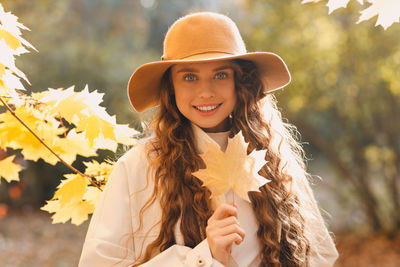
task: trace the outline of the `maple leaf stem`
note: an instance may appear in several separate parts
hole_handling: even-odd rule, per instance
[[[94,186],[98,188],[101,192],[102,190],[99,185],[92,181],[92,177],[88,175],[81,172],[69,164],[65,161],[55,152],[32,130],[11,108],[4,100],[2,96],[0,96],[0,100],[9,112],[25,127],[28,131],[34,135],[37,140],[43,145],[54,155],[66,166],[74,172],[84,177],[85,177],[89,178],[89,182]]]

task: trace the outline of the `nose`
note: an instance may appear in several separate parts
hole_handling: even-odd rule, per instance
[[[213,81],[202,81],[199,85],[198,91],[198,95],[200,98],[207,99],[215,97],[215,91],[214,84],[211,82]]]

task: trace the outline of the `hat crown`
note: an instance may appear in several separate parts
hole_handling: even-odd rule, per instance
[[[169,60],[186,59],[197,55],[209,53],[226,53],[227,55],[246,54],[246,48],[236,24],[229,18],[220,14],[209,12],[202,12],[188,15],[178,20],[171,26],[166,35],[164,42],[163,60]]]

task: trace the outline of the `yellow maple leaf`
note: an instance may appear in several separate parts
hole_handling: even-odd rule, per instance
[[[32,94],[32,97],[47,105],[49,107],[48,111],[50,116],[56,116],[60,115],[68,121],[72,123],[74,116],[79,113],[88,107],[81,101],[82,97],[80,97],[74,91],[74,85],[66,89],[61,88],[55,89],[50,88],[46,91],[41,92]]]
[[[90,161],[92,162],[84,162],[84,163],[87,168],[85,169],[85,173],[89,176],[94,176],[98,181],[102,181],[107,182],[108,178],[110,175],[114,167],[114,164],[108,161],[102,162],[100,163],[94,160]]]
[[[83,200],[85,200],[90,203],[96,206],[99,201],[100,197],[102,193],[99,189],[93,186],[89,186],[91,187],[87,187],[87,189],[83,197]]]
[[[329,0],[326,6],[328,6],[329,9],[328,13],[330,14],[337,9],[342,8],[346,8],[348,3],[351,0]]]
[[[0,29],[0,40],[3,39],[4,39],[5,42],[11,49],[16,50],[20,45],[21,47],[21,42],[14,36],[7,31],[3,29]]]
[[[114,131],[115,117],[112,121],[103,119],[109,114],[104,116],[105,110],[104,112],[96,111],[98,112],[93,112],[89,110],[86,110],[86,116],[81,116],[73,121],[76,125],[77,131],[84,131],[86,136],[91,143],[94,144],[96,139],[100,137],[102,139],[107,140],[113,140],[116,145],[116,137]]]
[[[60,209],[60,207],[59,200],[50,200],[45,202],[47,203],[42,207],[40,209],[48,212],[51,213],[58,212],[56,211]]]
[[[81,201],[75,200],[65,205],[61,205],[59,200],[49,200],[45,206],[41,207],[41,209],[50,213],[55,213],[52,217],[53,223],[64,223],[71,219],[71,224],[79,225],[83,222],[87,220],[89,214],[93,213],[94,209],[94,205],[91,203],[85,201]]]
[[[118,140],[118,143],[126,145],[133,145],[136,143],[136,139],[131,138],[139,135],[140,133],[137,131],[129,127],[129,125],[121,124],[117,124],[115,128],[116,140]]]
[[[125,125],[117,125],[115,116],[111,116],[106,112],[105,108],[100,106],[104,94],[101,94],[96,91],[89,92],[87,85],[81,92],[75,92],[73,87],[66,89],[53,89],[33,95],[33,97],[48,105],[48,111],[51,116],[56,116],[60,115],[68,121],[76,126],[76,131],[84,133],[90,144],[96,148],[108,149],[114,151],[117,149],[118,143],[129,145],[134,144],[132,136],[139,133]]]
[[[379,15],[375,26],[381,25],[385,30],[395,22],[399,22],[400,16],[400,0],[368,0],[371,4],[369,7],[361,11],[361,15],[357,23],[367,20],[377,15]]]
[[[23,25],[23,24],[18,22],[18,17],[17,17],[10,12],[5,12],[5,11],[1,3],[0,4],[0,22],[1,28],[11,34],[14,38],[18,39],[20,43],[22,43],[25,47],[30,48],[36,50],[31,44],[22,38],[21,37],[21,29],[24,30],[29,30],[28,28]],[[16,45],[15,40],[10,43],[14,45]],[[19,51],[20,53],[23,51]]]
[[[55,152],[69,164],[73,162],[78,154],[86,157],[95,156],[97,148],[91,146],[84,133],[76,133],[75,129],[70,130],[64,139],[63,133],[67,130],[63,127],[60,127],[60,123],[54,117],[50,117],[46,111],[37,106],[34,108],[31,106],[20,106],[15,109],[15,113]],[[59,160],[44,146],[25,128],[8,112],[0,113],[0,147],[9,147],[15,149],[22,149],[21,152],[26,160],[36,161],[41,158],[49,164],[55,165]]]
[[[88,219],[88,215],[93,213],[95,206],[91,203],[85,201],[81,201],[75,204],[74,205],[73,210],[71,216],[71,223],[76,225],[80,225],[80,224]]]
[[[18,93],[14,91],[16,90],[13,89],[25,90],[24,86],[23,85],[20,80],[20,78],[15,75],[8,69],[4,69],[4,72],[1,79],[2,79],[3,84],[2,86],[3,90],[7,91],[11,91],[14,93],[9,95],[11,96],[14,97],[19,97]],[[2,72],[1,70],[2,66],[1,65],[3,64],[0,64],[0,73]]]
[[[59,185],[57,190],[54,195],[53,200],[58,199],[61,207],[75,201],[80,201],[83,197],[85,193],[88,182],[85,178],[78,174],[68,174],[64,175],[67,179],[63,180]]]
[[[65,138],[58,136],[63,134],[66,129],[60,126],[59,122],[53,118],[46,116],[46,113],[32,108],[22,106],[15,109],[16,114],[47,144],[70,165],[76,158],[77,154],[87,157],[96,156],[96,149],[90,146],[89,142],[82,133],[77,134],[73,128]],[[8,112],[0,114],[0,147],[9,147],[15,149],[22,149],[21,152],[26,160],[36,161],[41,158],[50,164],[55,165],[59,160],[44,146]]]
[[[36,157],[40,152],[42,145],[26,128],[22,127],[19,121],[9,112],[0,113],[0,146],[5,147],[9,147],[15,149],[26,149],[32,148],[33,157]],[[51,145],[59,134],[63,133],[64,129],[59,128],[59,123],[54,120],[46,120],[43,114],[37,110],[23,107],[19,107],[15,109],[15,113],[28,125],[44,140]]]
[[[2,64],[0,64],[0,78],[2,78],[5,73],[5,66]]]
[[[13,161],[15,157],[15,155],[11,156],[10,156],[2,160],[0,160],[0,178],[2,177],[8,182],[15,181],[19,181],[19,177],[18,174],[22,169],[22,167],[20,165],[13,163]],[[1,178],[0,181],[1,183]]]
[[[67,178],[61,182],[53,198],[44,205],[41,209],[50,213],[55,213],[52,217],[53,223],[64,223],[71,219],[71,223],[78,225],[87,219],[89,214],[93,213],[95,207],[99,200],[102,193],[97,187],[91,186],[89,184],[83,177],[77,174],[68,174],[64,176]],[[91,162],[84,162],[87,167],[84,174],[95,176],[96,180],[106,182],[113,169],[113,164],[106,162],[99,163],[94,160]]]
[[[7,71],[11,71],[5,75],[0,75],[0,92],[4,93],[4,91],[12,96],[18,95],[15,91],[16,87],[12,87],[16,83],[20,88],[18,89],[24,89],[23,85],[19,81],[19,77],[25,79],[29,83],[27,76],[15,66],[15,56],[17,56],[29,52],[26,48],[37,50],[32,45],[21,37],[21,30],[29,30],[24,25],[18,22],[18,18],[9,12],[5,12],[3,7],[0,2],[0,49],[1,53],[0,60],[0,65],[6,68]]]
[[[250,191],[259,191],[259,188],[271,180],[269,180],[259,175],[258,172],[262,166],[266,164],[265,158],[265,150],[255,151],[248,155],[247,154],[247,145],[241,132],[240,132],[231,139],[228,139],[228,144],[225,152],[221,151],[219,146],[213,143],[207,142],[205,144],[205,152],[200,155],[206,165],[206,169],[201,169],[192,174],[202,180],[204,185],[210,188],[213,197],[217,197],[223,194],[230,189],[231,189],[244,200],[250,201],[247,193]]]
[[[94,160],[90,161],[92,162],[84,162],[87,168],[85,170],[85,174],[91,176],[95,177],[96,181],[102,182],[102,185],[106,184],[111,173],[114,167],[113,163],[107,162],[109,161],[102,162],[100,163]],[[102,193],[102,192],[99,188],[92,186],[88,186],[86,191],[83,197],[83,200],[85,200],[91,203],[95,206],[96,206],[99,200]]]
[[[19,77],[25,79],[29,85],[29,81],[23,72],[18,69],[15,65],[15,55],[12,49],[6,45],[4,41],[0,40],[0,49],[1,53],[0,60],[0,64],[5,67],[4,74],[0,77],[1,81],[1,91],[11,93],[10,95],[13,96],[19,95],[15,91],[16,88],[13,88],[13,84],[17,84],[20,88],[22,84],[17,82],[19,82]],[[20,89],[24,89],[23,85]]]
[[[52,149],[59,155],[68,163],[71,164],[76,158],[78,154],[85,157],[97,156],[96,148],[92,147],[89,142],[85,137],[84,133],[76,133],[75,129],[70,130],[65,138],[57,138],[53,144]],[[59,161],[54,155],[50,158],[50,154],[46,161],[53,165],[54,165]],[[50,159],[54,159],[51,163]]]

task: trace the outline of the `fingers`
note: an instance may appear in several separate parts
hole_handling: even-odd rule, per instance
[[[241,240],[236,244],[240,244],[243,239],[244,239],[245,235],[244,229],[240,227],[239,223],[235,217],[231,216],[222,220],[217,220],[208,225],[207,229],[206,229],[208,237],[209,236],[221,236],[228,235],[231,233],[238,233],[241,238]]]
[[[229,240],[231,240],[231,235],[234,234],[235,239],[230,242],[236,242],[236,244],[240,244],[243,240],[245,236],[245,233],[243,228],[242,228],[237,224],[231,224],[224,227],[216,228],[209,231],[210,236],[224,237],[228,239]]]
[[[231,250],[232,244],[235,243],[238,245],[242,242],[245,237],[245,233],[243,228],[241,228],[237,219],[237,207],[231,205],[225,204],[221,204],[215,211],[208,221],[206,232],[207,238],[211,252],[214,258],[221,262],[221,263],[226,264]]]
[[[231,216],[237,217],[237,207],[227,204],[222,204],[216,209],[214,213],[210,218],[212,220],[220,220],[225,218]]]
[[[221,248],[226,251],[230,251],[231,247],[234,242],[237,244],[240,244],[243,240],[241,236],[239,234],[235,233],[230,233],[230,234],[223,236],[221,236],[213,240],[213,246],[218,247],[216,248]]]
[[[216,221],[209,225],[208,225],[206,229],[207,235],[216,236],[223,236],[228,235],[232,233],[237,233],[242,238],[240,239],[244,239],[245,235],[244,229],[239,225],[236,218],[234,217],[229,217],[222,220]]]
[[[225,227],[217,229],[217,234],[221,236],[225,236],[230,234],[232,233],[236,233],[240,236],[241,240],[240,241],[244,238],[245,234],[244,230],[237,224],[232,224]]]
[[[239,223],[236,217],[232,216],[230,216],[220,220],[212,219],[210,218],[209,222],[208,220],[208,225],[212,228],[220,228],[233,224],[239,224]]]

